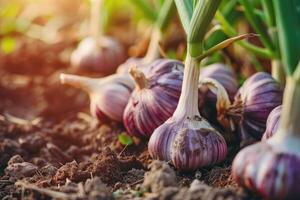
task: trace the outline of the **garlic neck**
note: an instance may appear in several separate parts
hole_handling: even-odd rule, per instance
[[[144,58],[143,59],[143,63],[148,64],[152,62],[158,58],[159,58],[160,54],[159,53],[159,42],[161,38],[162,34],[160,30],[156,27],[154,26],[152,31],[150,43],[146,54]]]
[[[103,3],[102,1],[104,0],[91,0],[91,6],[90,26],[90,33],[91,35],[97,43],[99,46],[100,44],[101,37],[103,33],[102,32],[102,24],[100,18],[100,11]]]
[[[141,90],[148,87],[148,81],[145,76],[143,72],[137,69],[137,67],[132,67],[129,69],[129,73],[132,77],[135,82],[137,90]]]
[[[90,78],[76,75],[66,74],[61,74],[60,77],[61,83],[64,84],[70,85],[77,88],[81,89],[85,91],[91,95],[92,93],[101,91],[102,86],[111,84],[116,83],[122,84],[128,88],[128,89],[133,90],[135,86],[134,84],[134,80],[131,78],[129,74],[116,74],[101,78]]]
[[[91,93],[95,84],[96,84],[95,80],[91,78],[76,75],[66,74],[60,74],[60,80],[62,84],[66,84],[83,90],[87,92],[87,93]]]
[[[177,108],[176,109],[173,115],[173,117],[178,118],[186,117],[190,118],[194,118],[196,116],[200,116],[200,114],[198,110],[198,87],[200,68],[199,70],[198,62],[188,54],[187,54],[185,62],[184,74],[183,78],[182,89]]]
[[[300,142],[300,103],[299,105],[300,99],[300,84],[295,80],[291,77],[288,77],[286,81],[286,86],[284,94],[283,105],[280,123],[279,132],[279,133],[291,135],[296,136],[299,140]]]
[[[229,97],[224,87],[216,80],[211,78],[205,77],[206,78],[201,78],[199,82],[199,86],[205,86],[213,93],[217,96],[216,109],[217,109],[218,117],[218,121],[227,129],[232,131],[235,130],[234,124],[232,119],[225,116],[225,114],[231,105],[231,103],[229,99]]]

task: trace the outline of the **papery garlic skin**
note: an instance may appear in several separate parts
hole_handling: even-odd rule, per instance
[[[100,40],[96,42],[93,37],[87,37],[82,40],[79,44],[77,48],[73,52],[71,55],[71,65],[79,70],[86,71],[92,71],[101,73],[106,74],[110,74],[114,72],[118,66],[120,64],[124,61],[125,55],[123,47],[117,41],[110,37],[106,37],[102,36]]]
[[[136,87],[132,94],[124,112],[123,119],[126,129],[130,135],[141,137],[150,137],[154,130],[156,128],[168,119],[172,115],[176,108],[180,94],[183,75],[183,64],[179,61],[167,59],[159,59],[147,66],[148,72],[146,75],[147,86],[143,88]]]
[[[120,74],[113,75],[103,78],[95,79],[97,78],[90,78],[74,75],[65,74],[61,74],[60,78],[62,83],[71,85],[84,90],[87,92],[90,98],[90,111],[92,116],[96,117],[100,121],[104,122],[110,120],[122,122],[123,117],[123,113],[128,102],[132,91],[134,87],[134,83],[132,79],[127,75],[118,75]]]
[[[229,96],[230,100],[233,100],[236,93],[237,93],[238,89],[238,85],[237,81],[236,76],[232,70],[227,66],[225,64],[219,63],[215,63],[202,68],[201,67],[199,79],[200,80],[203,78],[210,78],[214,79],[220,83],[225,89]],[[207,92],[207,97],[210,101],[214,99],[216,102],[216,95],[210,92]]]
[[[221,63],[215,63],[202,68],[200,72],[199,80],[201,81],[201,79],[206,78],[210,78],[214,79],[220,83],[225,89],[228,95],[230,100],[233,101],[234,97],[238,90],[238,85],[236,77],[233,71],[227,66]],[[202,85],[199,85],[199,107],[201,115],[207,119],[212,123],[216,125],[219,125],[217,119],[217,115],[216,106],[217,96],[213,93],[207,89],[208,88]]]
[[[235,99],[233,104],[235,109],[239,109],[242,111],[237,115],[232,117],[237,117],[239,126],[240,136],[241,141],[246,140],[249,138],[253,138],[257,140],[260,140],[266,128],[266,122],[270,112],[276,107],[282,104],[283,93],[282,88],[276,80],[274,80],[270,74],[263,72],[258,72],[247,79],[236,95]]]
[[[111,85],[106,85],[102,87],[101,91],[97,94],[92,94],[91,99],[91,108],[90,110],[92,115],[103,121],[107,121],[105,118],[107,117],[112,120],[120,122],[122,122],[123,117],[123,113],[128,102],[132,91],[131,89],[123,85],[119,84],[109,84]]]
[[[266,125],[266,130],[263,135],[262,140],[265,140],[271,137],[278,131],[280,119],[282,107],[281,105],[272,110],[268,117]]]
[[[234,160],[232,167],[232,173],[234,178],[238,183],[240,185],[248,188],[260,194],[264,199],[275,200],[288,200],[299,199],[300,193],[299,180],[300,182],[300,145],[299,138],[293,138],[293,136],[283,137],[279,137],[275,137],[271,138],[264,142],[261,142],[247,147],[238,153]]]
[[[205,119],[198,116],[196,116],[192,119],[188,118],[179,120],[173,117],[157,128],[149,140],[148,147],[149,152],[152,158],[162,160],[169,161],[178,169],[184,171],[190,171],[205,166],[221,162],[225,159],[227,152],[227,146],[225,140]]]

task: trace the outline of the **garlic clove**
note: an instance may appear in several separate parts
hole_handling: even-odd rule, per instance
[[[79,70],[88,71],[93,71],[105,74],[109,74],[114,72],[118,66],[118,65],[122,63],[125,58],[125,54],[123,48],[117,41],[110,37],[101,37],[101,41],[97,41],[92,37],[87,37],[82,40],[79,44],[77,48],[73,52],[71,55],[71,65]]]
[[[96,117],[101,121],[106,121],[109,119],[120,122],[122,121],[123,115],[124,110],[127,104],[134,86],[132,79],[127,75],[112,75],[108,77],[95,79],[96,78],[90,78],[74,75],[65,74],[61,74],[60,79],[61,79],[61,83],[70,85],[84,90],[89,94],[90,98],[90,111],[92,116]]]

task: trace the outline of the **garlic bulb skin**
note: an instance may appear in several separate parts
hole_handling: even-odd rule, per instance
[[[224,64],[220,63],[215,63],[202,68],[200,72],[199,80],[201,81],[201,79],[206,78],[210,78],[214,79],[220,83],[225,89],[229,97],[230,101],[233,101],[234,97],[238,90],[238,85],[236,77],[234,73],[229,67]],[[217,120],[217,115],[216,106],[217,96],[213,93],[207,89],[208,88],[202,85],[199,85],[199,107],[201,115],[215,125],[219,125],[218,121]]]
[[[124,124],[129,134],[138,137],[150,137],[154,130],[156,128],[168,119],[172,115],[176,108],[180,94],[183,75],[183,64],[179,61],[167,59],[160,59],[153,62],[147,67],[148,73],[146,74],[135,68],[131,68],[130,73],[135,80],[136,86],[125,109],[123,117]]]
[[[222,63],[215,63],[202,68],[201,67],[199,79],[200,80],[203,78],[211,78],[217,80],[225,89],[228,94],[230,100],[233,101],[234,97],[238,90],[238,85],[235,73],[229,67]],[[216,102],[216,95],[210,92],[207,92],[206,98],[209,99],[206,101],[211,101],[215,100]]]
[[[300,177],[300,145],[299,138],[295,138],[294,136],[284,136],[284,134],[278,133],[275,136],[265,141],[246,147],[239,152],[235,158],[232,167],[232,175],[239,185],[246,187],[260,194],[264,199],[275,200],[289,200],[298,199],[300,195],[300,189],[299,185]]]
[[[94,37],[87,37],[82,40],[79,44],[77,48],[73,52],[71,55],[71,65],[77,69],[83,71],[91,71],[98,72],[104,74],[110,74],[114,72],[118,66],[120,64],[124,61],[125,55],[123,47],[117,41],[110,37],[106,37],[102,36],[99,41],[95,41]]]
[[[155,159],[170,161],[178,170],[187,171],[191,171],[201,167],[221,162],[225,159],[227,152],[227,145],[224,138],[203,118],[199,116],[195,116],[192,118],[185,118],[179,119],[173,117],[169,119],[155,130],[150,139],[148,145],[148,149],[151,157]]]
[[[65,74],[61,74],[60,78],[62,83],[65,84],[71,85],[84,90],[89,94],[90,98],[90,109],[91,115],[97,118],[101,121],[114,120],[112,121],[122,122],[124,110],[127,104],[134,86],[133,80],[127,75],[113,75],[103,78],[96,79],[94,78],[90,78],[74,75]]]
[[[232,113],[236,112],[238,114],[233,116],[233,118],[236,118],[239,126],[239,133],[241,141],[245,141],[250,138],[260,140],[266,128],[266,122],[270,112],[276,107],[282,104],[283,93],[282,88],[276,80],[272,78],[270,74],[263,72],[258,72],[246,80],[241,88],[239,89],[234,101],[233,106],[234,111]]]
[[[197,65],[197,61],[188,54],[185,63],[184,74],[182,86],[182,90],[178,104],[176,109],[172,116],[164,123],[154,130],[153,134],[152,134],[148,144],[148,150],[152,158],[157,159],[164,160],[171,163],[173,165],[178,169],[184,171],[189,171],[212,164],[223,161],[227,153],[227,145],[222,135],[217,132],[205,119],[201,117],[198,108],[198,93],[199,73],[199,69]]]
[[[277,131],[279,127],[280,118],[282,107],[281,105],[272,110],[268,117],[266,125],[266,130],[264,134],[263,135],[262,140],[266,140],[274,135]]]

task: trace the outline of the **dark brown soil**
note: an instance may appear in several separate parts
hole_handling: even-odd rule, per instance
[[[205,168],[189,173],[182,173],[175,170],[166,163],[152,160],[147,152],[147,142],[134,138],[134,144],[126,147],[122,146],[117,139],[118,134],[125,131],[122,125],[114,123],[102,124],[88,115],[88,99],[87,95],[78,90],[59,84],[58,74],[63,71],[71,71],[68,67],[68,62],[64,57],[75,43],[74,41],[67,41],[63,43],[49,46],[37,41],[29,41],[23,38],[22,48],[10,55],[0,55],[0,180],[0,199],[141,199],[212,199],[216,200],[251,199],[258,198],[237,187],[230,174],[232,160],[237,151],[237,147],[230,147],[227,160],[221,164]]]

